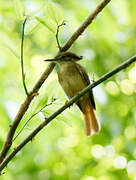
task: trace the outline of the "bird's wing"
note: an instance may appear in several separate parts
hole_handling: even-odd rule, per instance
[[[86,71],[81,65],[76,63],[78,65],[76,66],[78,69],[78,71],[84,79],[84,81],[86,84],[84,85],[88,86],[90,83],[89,77]],[[94,98],[92,90],[90,90],[89,93],[90,100],[92,105],[95,110],[96,108]]]

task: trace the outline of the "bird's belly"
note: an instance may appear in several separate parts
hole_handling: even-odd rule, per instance
[[[63,72],[59,78],[59,81],[62,87],[69,98],[73,97],[75,95],[80,91],[85,88],[85,85],[82,79],[82,78],[79,73],[74,73],[76,72],[72,73],[72,71],[70,74],[64,73],[63,75]]]

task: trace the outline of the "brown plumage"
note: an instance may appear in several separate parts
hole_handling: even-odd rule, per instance
[[[90,81],[88,76],[84,68],[80,65],[75,62],[79,60],[83,58],[82,57],[70,52],[63,52],[65,53],[61,53],[56,59],[53,60],[59,65],[58,76],[59,83],[60,83],[63,89],[68,97],[71,98],[77,94],[80,91],[90,84]],[[82,112],[84,117],[85,131],[86,135],[88,136],[99,132],[100,128],[99,123],[96,117],[94,110],[96,109],[93,95],[92,91],[90,91],[87,93],[79,99],[76,103]]]

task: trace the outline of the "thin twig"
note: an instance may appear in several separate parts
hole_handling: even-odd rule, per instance
[[[25,113],[29,107],[29,106],[31,102],[34,98],[36,93],[38,92],[40,88],[48,77],[50,73],[51,73],[55,66],[55,63],[51,63],[45,70],[44,72],[33,88],[32,90],[27,97],[24,102],[20,107],[18,112],[14,120],[10,126],[10,128],[8,132],[8,134],[2,148],[0,155],[0,163],[3,161],[7,154],[12,144],[13,137],[15,133],[17,127]],[[92,23],[92,21],[99,13],[111,0],[103,0],[96,8],[87,18],[77,30],[74,34],[62,48],[61,50],[64,51],[68,50],[75,41],[81,34],[86,29],[88,25]],[[58,55],[60,53],[59,51]],[[89,20],[90,18],[90,22]],[[82,29],[82,32],[81,31]]]
[[[29,94],[26,86],[25,79],[24,66],[23,56],[24,42],[24,32],[27,19],[27,17],[26,17],[23,23],[22,33],[21,44],[21,66],[22,78],[24,89],[27,96],[29,95],[27,94]]]
[[[74,103],[81,97],[85,94],[90,90],[100,84],[114,75],[122,70],[126,68],[130,65],[136,61],[136,55],[121,64],[115,68],[111,71],[107,73],[100,78],[92,84],[91,84],[85,88],[72,98],[60,108],[55,112],[48,118],[47,118],[36,128],[17,146],[14,149],[4,160],[1,164],[0,166],[0,170],[1,172],[4,168],[15,155],[30,141],[35,137],[35,135],[39,133],[41,129],[42,129],[49,123],[57,116]]]
[[[43,107],[38,111],[31,116],[24,124],[17,134],[13,139],[14,142],[16,139],[21,133],[28,123],[28,121],[29,123],[31,119],[35,116],[41,112],[47,107],[53,104],[54,101],[56,101],[56,99],[54,99],[51,101],[52,102],[43,106],[45,107]]]
[[[59,41],[59,33],[60,27],[66,25],[65,21],[64,21],[59,25],[57,26],[56,39],[59,50],[60,51],[61,51],[61,47]]]

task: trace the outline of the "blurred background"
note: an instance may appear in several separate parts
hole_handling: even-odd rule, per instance
[[[101,124],[101,130],[99,134],[91,137],[86,137],[84,133],[83,117],[78,108],[74,105],[68,109],[55,119],[34,138],[31,143],[27,144],[8,165],[4,170],[5,174],[0,178],[3,180],[32,180],[30,179],[42,180],[136,180],[136,65],[134,64],[93,89],[96,103],[96,112]],[[6,137],[9,127],[13,120],[21,104],[25,100],[25,95],[22,83],[20,59],[20,51],[22,24],[24,19],[24,14],[29,16],[25,30],[24,59],[27,87],[30,90],[49,64],[42,60],[54,57],[58,50],[55,35],[57,25],[65,19],[66,25],[60,29],[60,42],[63,46],[65,43],[89,13],[93,11],[100,1],[96,0],[73,1],[69,0],[65,1],[55,0],[53,2],[45,0],[17,0],[11,1],[0,0],[0,93],[0,150]],[[135,0],[117,0],[111,2],[98,16],[95,20],[80,37],[69,50],[84,56],[84,60],[80,62],[86,69],[91,80],[96,80],[104,74],[134,55],[136,51],[136,5]],[[22,141],[39,123],[43,121],[43,116],[47,117],[64,104],[66,98],[57,80],[57,66],[39,91],[39,96],[33,101],[28,112],[26,113],[17,130],[17,133],[25,122],[35,113],[47,104],[52,103],[29,122],[22,132],[15,140],[12,148]]]

